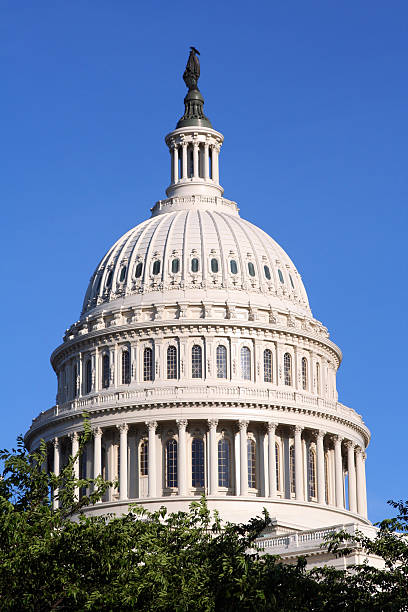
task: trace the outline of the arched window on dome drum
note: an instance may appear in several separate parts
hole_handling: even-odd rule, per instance
[[[231,273],[235,275],[238,272],[237,263],[235,260],[230,260],[230,269]]]
[[[284,384],[288,386],[292,386],[292,373],[291,356],[289,353],[285,353],[284,356]]]
[[[155,262],[154,260],[152,271],[153,275],[158,275],[160,272],[161,264],[160,260],[156,260]]]
[[[316,391],[319,396],[321,392],[320,385],[320,367],[319,363],[316,363]]]
[[[180,266],[180,260],[177,258],[176,258],[172,260],[171,269],[172,273],[175,274],[179,272]]]
[[[307,360],[304,356],[302,359],[302,386],[303,390],[307,390],[308,380],[308,367]]]
[[[97,283],[96,290],[96,294],[99,294],[101,288],[102,276],[103,275],[101,275],[98,280]]]
[[[111,269],[108,273],[106,280],[105,286],[108,288],[111,286],[112,281],[112,277],[113,273]]]
[[[174,488],[178,486],[177,471],[177,451],[178,445],[176,439],[171,439],[167,441],[166,448],[166,485],[170,488]]]
[[[192,378],[202,378],[202,347],[198,345],[194,345],[192,348]]]
[[[295,451],[293,443],[290,447],[289,452],[289,461],[290,483],[290,490],[291,494],[295,494]]]
[[[200,438],[194,438],[192,441],[192,487],[204,487],[204,441]]]
[[[275,459],[276,479],[276,487],[278,491],[281,489],[280,480],[280,452],[279,445],[276,441],[275,444]]]
[[[284,278],[281,270],[279,269],[278,268],[278,273],[279,279],[282,284],[284,283]]]
[[[77,366],[75,363],[73,366],[72,375],[73,381],[72,379],[73,391],[73,397],[76,398],[78,394],[78,380],[77,382],[78,375],[78,371]]]
[[[86,360],[85,373],[85,393],[90,393],[92,389],[92,364],[91,359]]]
[[[264,352],[264,382],[272,382],[272,353],[270,349],[265,349]]]
[[[148,474],[148,442],[147,440],[143,440],[140,445],[139,461],[140,471],[140,476],[147,476]]]
[[[230,488],[230,445],[229,440],[224,438],[219,440],[218,445],[218,486],[223,487]]]
[[[191,261],[191,270],[193,273],[197,273],[199,270],[199,262],[198,258],[193,258]]]
[[[142,274],[143,268],[143,264],[142,262],[138,262],[135,268],[135,278],[140,278]]]
[[[108,388],[110,384],[110,364],[109,355],[105,354],[102,359],[102,387],[104,388]]]
[[[264,273],[267,280],[271,280],[271,275],[269,267],[266,265],[264,265]]]
[[[308,452],[308,488],[309,498],[316,498],[316,453],[314,448],[309,447]]]
[[[143,381],[153,381],[153,353],[152,348],[148,347],[144,349],[143,358]]]
[[[250,380],[251,378],[251,353],[249,348],[247,347],[242,347],[241,350],[241,377],[245,380]]]
[[[123,266],[120,271],[119,282],[124,282],[125,278],[126,278],[126,274],[127,268],[126,266]]]
[[[218,261],[216,258],[212,258],[211,261],[211,271],[214,273],[218,273],[219,269],[219,266]]]
[[[248,271],[250,276],[253,277],[255,276],[255,270],[254,266],[252,262],[248,262]]]
[[[254,440],[248,438],[247,443],[247,447],[248,469],[248,488],[256,488],[256,445]]]
[[[227,350],[225,346],[219,344],[216,351],[216,360],[217,378],[227,378]]]
[[[130,354],[128,349],[122,351],[122,384],[130,384]]]
[[[169,346],[167,350],[167,379],[177,379],[177,374],[178,370],[177,365],[177,350],[175,346]]]

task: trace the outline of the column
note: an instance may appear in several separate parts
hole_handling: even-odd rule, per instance
[[[213,180],[217,185],[219,182],[219,155],[220,147],[217,145],[213,145],[212,148],[212,176]]]
[[[186,433],[186,429],[188,422],[186,419],[180,419],[176,421],[178,428],[178,455],[177,459],[178,477],[178,492],[180,496],[187,496],[187,470]]]
[[[324,441],[325,431],[319,430],[317,434],[316,442],[317,456],[317,493],[318,503],[322,504],[326,503],[325,486],[325,481],[324,448]]]
[[[122,500],[128,499],[128,448],[127,444],[128,426],[126,423],[122,423],[118,428],[120,432],[120,455],[119,478],[119,482],[120,486],[119,493],[119,499]]]
[[[54,474],[59,477],[60,471],[60,449],[59,440],[56,436],[53,440],[54,454]],[[53,492],[53,508],[56,509],[58,508],[58,487]]]
[[[71,434],[72,449],[71,452],[73,457],[78,453],[79,447],[79,439],[78,434],[79,433],[75,432]],[[73,466],[74,478],[79,480],[79,459],[77,458]],[[74,493],[75,500],[79,500],[79,488],[75,486]]]
[[[304,500],[303,483],[303,469],[302,446],[302,426],[296,426],[294,430],[294,437],[295,459],[295,488],[296,500]]]
[[[94,438],[94,444],[93,451],[94,449],[93,464],[93,477],[96,478],[102,475],[102,449],[101,445],[102,437],[102,428],[97,427],[93,430]],[[103,502],[101,498],[98,502],[99,503]]]
[[[366,480],[366,473],[365,468],[366,454],[364,451],[362,454],[362,462],[363,480],[363,484],[364,504],[364,511],[363,515],[366,519],[368,517],[367,502]]]
[[[182,178],[185,179],[187,178],[187,143],[183,141],[182,146]]]
[[[193,145],[193,174],[194,178],[198,178],[199,176],[199,146],[198,142],[194,142]]]
[[[148,430],[148,497],[155,497],[157,489],[156,488],[156,435],[157,421],[150,421],[146,423]]]
[[[172,182],[173,184],[178,182],[179,178],[178,173],[178,166],[179,162],[178,157],[178,146],[174,144],[172,150],[171,148],[172,160]]]
[[[343,481],[343,467],[342,452],[341,448],[343,439],[339,436],[334,436],[334,444],[335,466],[335,488],[336,506],[340,508],[344,508]]]
[[[136,436],[134,430],[128,437],[129,456],[128,479],[128,498],[132,499],[136,498],[136,482],[138,471],[136,471],[137,463],[137,451]]]
[[[204,162],[203,173],[204,179],[208,180],[209,178],[209,146],[208,142],[205,142],[204,147]]]
[[[208,419],[209,431],[209,460],[210,469],[209,480],[209,495],[215,495],[218,489],[218,456],[217,447],[216,432],[218,423],[218,419]]]
[[[277,424],[274,422],[270,422],[267,424],[268,438],[268,458],[269,480],[269,498],[275,498],[276,496],[277,485],[276,478],[276,463],[275,440],[275,435]]]
[[[242,420],[239,421],[240,441],[240,495],[245,497],[248,493],[248,461],[247,438],[247,433],[248,421]]]
[[[354,443],[350,441],[346,442],[347,453],[348,475],[348,487],[349,509],[352,512],[357,512],[356,484],[355,456],[354,449]]]
[[[359,515],[365,516],[365,497],[364,493],[365,487],[364,477],[363,458],[363,452],[360,447],[356,447],[356,471],[357,493],[357,510]]]

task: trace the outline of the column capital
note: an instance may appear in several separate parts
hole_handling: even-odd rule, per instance
[[[177,419],[176,422],[179,429],[184,429],[186,428],[188,424],[188,420],[186,419]]]
[[[275,421],[270,421],[266,423],[266,426],[268,433],[275,433],[276,429],[278,425]]]
[[[119,433],[124,433],[128,432],[129,427],[127,423],[117,424],[117,429],[121,432]]]
[[[214,419],[208,419],[208,424],[210,429],[216,429],[216,428],[218,425],[218,419],[212,418]]]
[[[102,435],[102,428],[98,427],[94,427],[93,429],[92,427],[92,431],[94,438],[103,436]]]
[[[367,455],[365,451],[363,451],[362,454],[363,461],[365,461],[367,457]]]
[[[57,437],[53,438],[52,443],[55,449],[58,449],[59,447],[59,439],[60,438]]]
[[[348,450],[350,449],[354,450],[355,446],[354,442],[353,442],[350,440],[346,440],[344,444],[345,444],[345,446]]]
[[[303,429],[304,428],[299,425],[297,425],[293,427],[294,433],[295,435],[300,436],[301,436]]]
[[[79,439],[79,435],[76,431],[69,434],[70,439],[73,441],[77,441]]]
[[[154,420],[152,421],[146,421],[145,424],[148,428],[150,430],[156,430],[158,424],[156,420],[155,422]]]
[[[250,421],[244,420],[239,420],[238,423],[239,430],[241,431],[245,430],[246,432],[249,422]]]
[[[363,454],[364,451],[363,450],[360,446],[356,445],[355,448],[355,452],[358,454]]]
[[[327,432],[324,430],[317,430],[317,438],[324,438],[324,436],[325,436]]]

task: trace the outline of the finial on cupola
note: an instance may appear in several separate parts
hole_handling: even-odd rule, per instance
[[[192,126],[212,128],[211,122],[204,114],[203,110],[204,100],[198,88],[198,80],[200,76],[200,64],[198,56],[200,53],[195,47],[191,46],[190,52],[185,70],[183,74],[183,80],[188,88],[188,92],[184,100],[185,108],[184,114],[177,124],[176,128]]]

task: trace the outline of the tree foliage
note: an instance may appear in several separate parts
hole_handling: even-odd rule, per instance
[[[352,574],[326,568],[308,572],[304,557],[295,565],[284,564],[276,556],[260,554],[254,541],[270,522],[267,514],[240,525],[222,524],[216,512],[211,515],[204,498],[191,504],[189,512],[168,514],[165,508],[153,513],[135,505],[124,516],[90,516],[86,509],[101,498],[105,490],[114,484],[99,479],[76,480],[73,468],[76,457],[70,458],[58,477],[42,470],[47,448],[43,443],[38,452],[28,453],[20,438],[17,450],[0,452],[4,467],[0,488],[0,610],[66,610],[217,611],[248,610],[293,612],[298,611],[408,611],[407,596],[408,547],[405,535],[397,535],[396,530],[407,533],[408,504],[397,503],[398,517],[381,524],[378,538],[374,542],[357,535],[354,542],[347,542],[348,534],[337,534],[329,544],[334,554],[347,554],[347,544],[357,545],[385,560],[386,569],[380,570],[367,566],[356,567]],[[79,454],[91,435],[89,424],[85,423]],[[76,487],[85,487],[93,492],[76,500]],[[60,508],[53,509],[51,491],[58,490]]]

